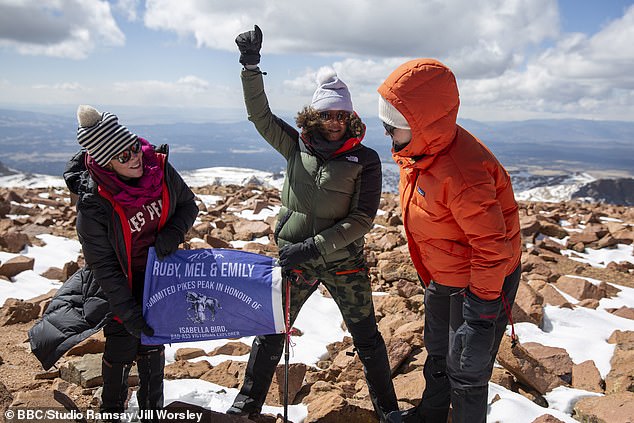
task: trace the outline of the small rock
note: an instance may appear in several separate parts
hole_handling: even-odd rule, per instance
[[[10,278],[15,276],[20,273],[27,270],[33,270],[34,266],[34,258],[23,256],[21,255],[10,259],[0,265],[0,276],[5,276]]]

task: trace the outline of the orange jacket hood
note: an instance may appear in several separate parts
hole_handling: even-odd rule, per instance
[[[405,117],[412,131],[412,140],[404,149],[393,155],[403,157],[413,157],[425,155],[434,155],[445,149],[454,138],[457,128],[456,123],[459,106],[459,94],[457,85],[454,75],[451,70],[437,60],[431,59],[414,59],[403,64],[393,71],[378,89],[379,93]]]

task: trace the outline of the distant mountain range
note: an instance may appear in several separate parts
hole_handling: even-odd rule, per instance
[[[602,179],[596,180],[588,174],[578,173],[572,175],[534,176],[520,172],[512,172],[511,176],[517,200],[534,201],[559,202],[578,198],[582,200],[629,206],[634,206],[634,178]],[[252,184],[282,189],[284,177],[283,172],[270,172],[244,168],[214,167],[180,172],[186,183],[193,187],[209,185],[241,185]],[[22,187],[31,188],[54,187],[66,187],[61,176],[55,176],[17,172],[7,168],[0,163],[0,187]],[[397,193],[399,173],[395,165],[383,164],[383,191]]]
[[[570,197],[585,184],[601,179],[634,176],[634,122],[576,120],[535,120],[511,122],[482,122],[470,120],[459,120],[460,124],[479,138],[488,146],[511,173],[518,198],[542,200]],[[154,144],[170,144],[170,162],[180,171],[222,167],[254,169],[274,174],[283,171],[285,163],[282,157],[267,144],[246,119],[231,123],[211,122],[207,123],[125,124],[131,130]],[[45,113],[0,109],[0,161],[7,167],[21,172],[60,176],[68,159],[79,147],[76,140],[76,122],[74,114],[61,116]],[[389,138],[385,136],[379,120],[374,117],[363,117],[368,129],[363,143],[377,150],[384,164],[384,191],[394,191],[398,180],[398,171],[391,158]],[[598,192],[610,193],[611,202],[619,200],[631,201],[631,184],[624,182],[618,185],[608,182],[595,182],[595,191],[588,191],[594,199]],[[293,117],[281,116],[289,122],[293,122]],[[560,193],[553,193],[553,187],[559,187]],[[9,171],[0,167],[0,175]]]
[[[579,188],[580,189],[573,194],[572,198],[587,198],[609,204],[619,204],[623,205],[634,206],[634,179],[630,178],[622,178],[618,179],[602,179],[588,183]]]

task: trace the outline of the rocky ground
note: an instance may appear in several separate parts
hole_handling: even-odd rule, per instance
[[[524,245],[522,280],[517,302],[512,311],[515,322],[530,322],[542,326],[544,305],[597,308],[600,298],[613,296],[619,291],[615,285],[634,287],[634,265],[628,262],[612,263],[601,269],[572,260],[560,251],[567,250],[582,252],[587,248],[604,249],[634,242],[634,208],[575,202],[560,203],[521,203],[521,220]],[[421,371],[426,355],[422,339],[423,293],[408,257],[397,200],[394,195],[384,194],[374,230],[367,237],[367,254],[374,290],[388,293],[374,300],[380,329],[387,342],[397,395],[404,409],[418,402],[424,382]],[[538,404],[545,404],[544,394],[558,386],[568,386],[605,394],[601,397],[585,398],[575,405],[575,418],[581,421],[618,423],[634,420],[634,332],[615,331],[609,339],[616,347],[611,363],[612,371],[603,379],[592,361],[574,364],[565,350],[531,343],[509,348],[510,339],[504,339],[492,381],[525,396]],[[0,410],[55,405],[66,409],[95,407],[100,378],[100,354],[103,350],[103,337],[97,335],[70,351],[51,372],[43,372],[39,363],[30,352],[27,332],[52,297],[52,293],[25,301],[9,299],[0,309]],[[351,354],[351,339],[328,345],[329,356],[314,368],[292,365],[289,393],[293,403],[308,403],[309,422],[375,422],[359,360]],[[189,232],[184,248],[228,248],[230,241],[272,237],[273,217],[263,221],[248,221],[235,215],[242,210],[258,211],[280,204],[278,191],[254,186],[209,186],[195,190],[198,195],[215,195],[223,199],[209,209],[201,202],[200,222]],[[45,233],[74,238],[75,211],[67,191],[49,189],[0,189],[0,250],[18,254],[26,245],[42,244],[36,236]],[[220,351],[207,351],[185,348],[178,351],[177,361],[166,367],[167,379],[198,378],[231,388],[238,387],[243,375],[245,362],[227,361],[214,367],[206,362],[190,362],[190,358],[215,354],[244,355],[250,347],[239,342],[231,342]],[[11,277],[33,267],[33,260],[21,256],[0,264],[0,283],[11,283]],[[46,277],[63,281],[82,264],[81,256],[77,262],[62,263],[44,273]],[[250,242],[243,249],[267,255],[275,255],[275,245]],[[222,422],[247,421],[203,410],[207,421]],[[267,399],[268,404],[279,404],[281,395],[276,379]],[[634,319],[634,308],[625,307],[610,311],[622,317]],[[604,281],[598,286],[575,276],[595,278]],[[535,422],[559,421],[546,413]],[[264,416],[259,421],[276,421],[276,416]],[[561,291],[574,298],[575,302],[568,301]],[[130,381],[133,386],[137,377],[132,373]]]

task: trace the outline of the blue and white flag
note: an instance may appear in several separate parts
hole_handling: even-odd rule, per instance
[[[154,329],[154,337],[142,336],[142,343],[147,345],[229,338],[280,333],[284,333],[284,323],[282,303],[282,280],[280,267],[275,265],[275,259],[254,253],[225,249],[179,250],[162,260],[157,259],[154,248],[150,248],[146,270],[143,303],[143,314],[148,325]]]

